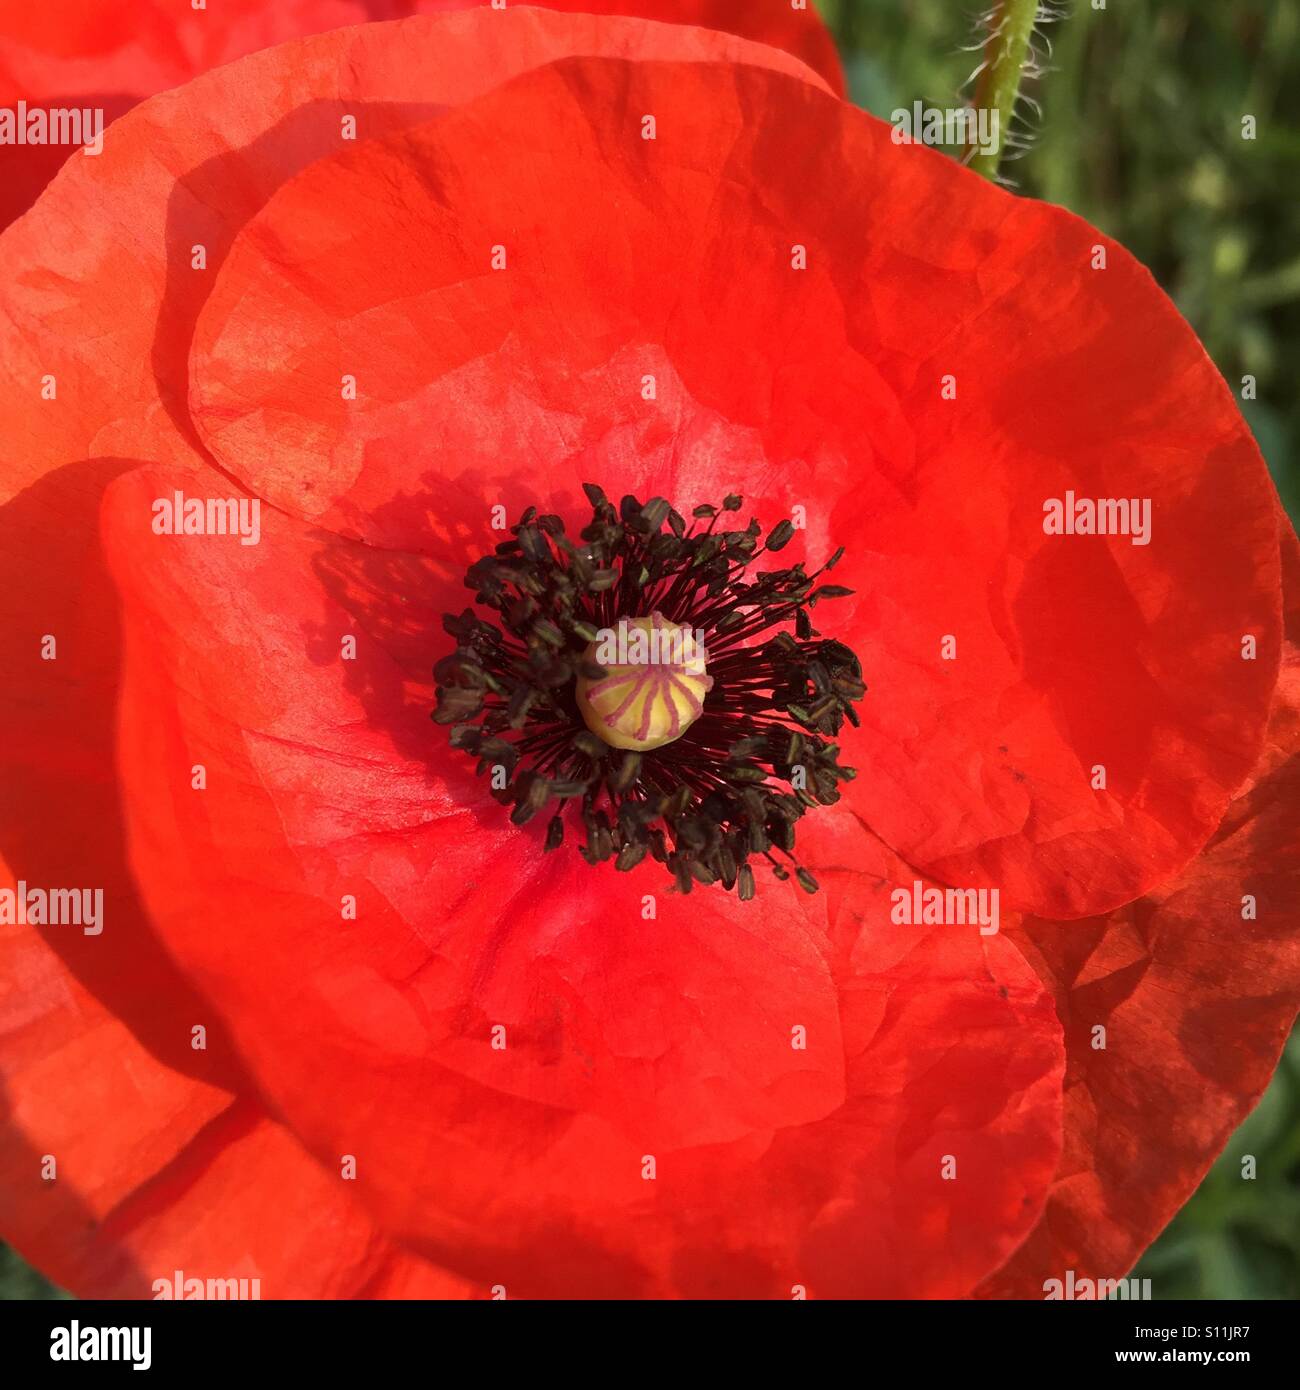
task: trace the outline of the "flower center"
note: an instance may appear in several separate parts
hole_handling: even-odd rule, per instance
[[[765,537],[755,519],[742,530],[726,524],[743,499],[695,507],[690,523],[663,498],[612,504],[599,487],[587,484],[592,521],[572,540],[560,518],[527,510],[507,541],[469,567],[465,582],[495,621],[488,622],[471,608],[443,619],[458,648],[435,666],[438,723],[451,726],[451,744],[471,754],[515,824],[522,826],[550,807],[545,848],[560,848],[568,825],[586,832],[580,852],[592,866],[613,859],[618,870],[629,871],[649,856],[667,867],[681,892],[713,883],[752,899],[757,865],[814,893],[817,881],[795,858],[795,824],[811,809],[836,802],[853,769],[840,766],[835,738],[866,690],[857,658],[845,644],[820,635],[812,621],[817,604],[852,592],[817,580],[840,560],[842,549],[811,575],[802,564],[753,571],[754,562],[783,550],[796,533],[790,521],[779,522]]]
[[[681,737],[703,713],[704,699],[714,683],[706,673],[707,657],[702,636],[689,628],[666,620],[657,610],[648,617],[625,618],[586,648],[586,660],[600,666],[605,674],[597,679],[579,674],[576,687],[577,705],[588,728],[613,748],[643,751],[659,748]]]

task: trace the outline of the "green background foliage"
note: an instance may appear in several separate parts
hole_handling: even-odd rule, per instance
[[[1090,0],[1075,0],[1059,21],[1043,29],[1054,45],[1048,72],[1024,89],[1042,108],[1025,123],[1031,142],[1023,157],[1003,167],[1020,192],[1064,205],[1131,249],[1175,300],[1238,395],[1243,375],[1256,376],[1259,398],[1242,406],[1293,518],[1300,515],[1300,403],[1296,392],[1300,327],[1300,0],[1109,0],[1101,10]],[[1142,1260],[1134,1274],[1151,1279],[1155,1298],[1300,1298],[1300,1038],[1296,1035],[1265,1098],[1238,1131],[1195,1195]],[[974,4],[954,0],[818,0],[840,43],[853,99],[883,118],[917,100],[943,109],[954,104],[979,55],[961,50],[980,39]],[[58,1297],[58,1293],[12,1251],[0,1246],[0,1298]],[[1242,139],[1242,117],[1256,117],[1256,140]],[[1257,1178],[1242,1179],[1242,1157],[1256,1158]]]

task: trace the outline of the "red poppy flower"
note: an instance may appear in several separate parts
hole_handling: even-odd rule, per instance
[[[1296,544],[1229,392],[1167,300],[1124,251],[1062,210],[1014,198],[848,106],[796,58],[717,32],[530,10],[477,10],[333,32],[252,55],[132,110],[98,159],[75,162],[0,242],[4,565],[5,883],[103,888],[103,929],[7,924],[0,1052],[10,1110],[0,1189],[3,1234],[74,1291],[147,1297],[160,1277],[260,1277],[263,1295],[1039,1296],[1049,1276],[1119,1277],[1183,1200],[1268,1080],[1300,997],[1293,921],[1297,721]],[[709,624],[713,685],[675,753],[584,757],[576,693],[590,620],[652,616]],[[1067,497],[1150,503],[1146,535],[1051,535],[1044,504]],[[258,504],[256,536],[159,534],[188,500]],[[947,902],[1001,903],[980,924],[898,919],[935,890]],[[794,731],[814,772],[803,799],[773,741]],[[502,807],[466,752],[513,764]],[[530,816],[535,781],[589,803]],[[829,595],[802,582],[842,548]]]

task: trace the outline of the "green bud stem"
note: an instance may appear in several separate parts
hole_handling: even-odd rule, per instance
[[[976,150],[967,162],[969,167],[985,177],[996,181],[1001,156],[1011,124],[1028,49],[1038,10],[1038,0],[1000,0],[991,22],[990,34],[984,50],[985,66],[978,80],[975,96],[975,108],[997,111],[999,139],[997,152],[989,154]]]

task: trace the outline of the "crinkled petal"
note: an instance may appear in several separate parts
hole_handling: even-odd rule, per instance
[[[1026,919],[1015,938],[1055,995],[1070,1055],[1064,1094],[1067,1143],[1043,1216],[1022,1249],[981,1290],[986,1296],[1041,1298],[1051,1278],[1121,1278],[1196,1188],[1207,1169],[1266,1088],[1300,1007],[1300,942],[1296,935],[1300,890],[1300,649],[1289,646],[1259,774],[1233,803],[1205,853],[1172,882],[1106,917],[1066,923]]]
[[[38,109],[102,110],[105,123],[114,121],[142,99],[180,85],[213,68],[299,37],[375,20],[486,7],[486,0],[224,0],[199,9],[162,0],[134,0],[126,7],[107,0],[53,0],[37,5],[25,0],[0,0],[0,105],[16,111],[20,101]],[[797,9],[786,0],[544,0],[546,8],[580,14],[619,15],[718,30],[787,50],[819,72],[837,93],[844,93],[843,77],[833,39],[813,8]],[[0,144],[0,230],[28,209],[75,149],[64,144]]]
[[[186,1278],[260,1281],[260,1297],[466,1297],[472,1288],[389,1241],[365,1215],[340,1167],[324,1170],[255,1102],[175,1072],[146,1050],[125,1024],[76,981],[33,925],[0,925],[0,948],[7,967],[0,979],[0,1065],[4,1138],[0,1148],[0,1233],[58,1284],[81,1296],[150,1298],[180,1270]],[[195,1005],[184,1024],[185,1044],[221,1045],[211,1009]],[[106,917],[102,934],[85,938],[91,947],[109,942],[116,923]],[[12,892],[16,878],[0,863],[0,887]],[[47,930],[70,934],[78,929],[64,924]]]
[[[254,54],[141,104],[115,124],[101,156],[72,161],[42,198],[39,209],[0,235],[0,360],[10,389],[0,446],[0,499],[54,467],[90,456],[122,456],[192,466],[196,439],[186,406],[189,349],[195,322],[235,236],[278,187],[319,157],[430,118],[529,70],[570,54],[612,54],[651,62],[658,59],[766,63],[819,81],[803,64],[776,49],[703,29],[520,7],[501,12],[483,8],[334,31]],[[51,378],[58,398],[44,398]]]

